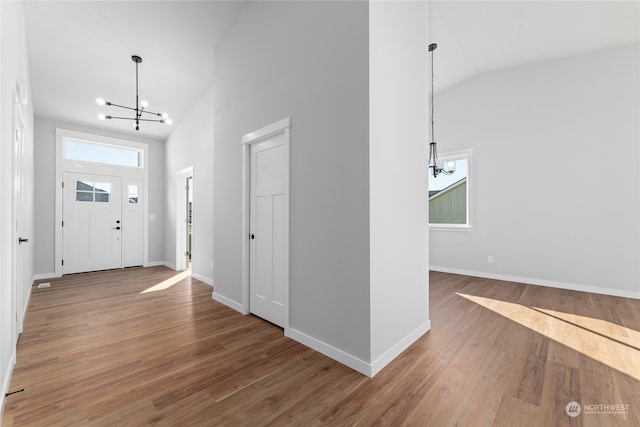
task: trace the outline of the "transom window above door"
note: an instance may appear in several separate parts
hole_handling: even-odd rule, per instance
[[[64,143],[64,155],[65,159],[130,167],[139,168],[143,167],[143,150],[134,148],[106,144],[65,138]]]

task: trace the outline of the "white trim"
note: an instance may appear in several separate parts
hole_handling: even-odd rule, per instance
[[[266,126],[256,131],[250,133],[242,137],[242,144],[250,144],[258,142],[258,140],[266,139],[272,136],[284,132],[282,131],[291,127],[290,122],[290,117],[283,118],[279,121]]]
[[[155,261],[157,262],[149,263],[148,267],[149,266],[164,266],[172,270],[176,271],[176,266],[166,261]]]
[[[226,297],[214,291],[212,294],[212,299],[234,310],[239,312],[244,315],[248,315],[250,312],[246,311],[244,305]]]
[[[64,172],[72,172],[141,178],[143,179],[144,194],[143,215],[143,266],[149,266],[148,258],[149,214],[149,144],[140,142],[59,128],[55,128],[55,134],[56,138],[55,191],[54,255],[55,277],[62,277],[63,269],[61,264],[63,253],[62,230],[61,223],[63,216],[62,185]],[[139,168],[69,160],[65,159],[63,151],[65,138],[78,139],[84,141],[94,142],[116,146],[123,146],[143,150],[142,167]]]
[[[45,273],[35,274],[33,279],[34,281],[50,279],[55,278],[57,277],[55,272],[51,272],[49,273]]]
[[[241,145],[242,151],[242,233],[242,300],[240,312],[246,314],[250,313],[249,267],[250,198],[250,169],[251,145],[278,134],[284,133],[284,150],[286,170],[285,175],[286,180],[285,187],[286,192],[285,199],[285,223],[288,225],[285,230],[285,255],[284,302],[284,330],[286,335],[289,328],[290,306],[290,239],[290,125],[290,117],[286,118],[243,136]]]
[[[286,336],[335,360],[351,368],[360,373],[369,377],[373,377],[373,369],[372,365],[366,362],[361,359],[343,351],[333,346],[297,330],[290,327],[285,333]]]
[[[156,267],[160,265],[164,266],[173,270],[176,270],[171,265],[165,261],[151,261],[143,266],[144,268],[149,267]]]
[[[507,275],[476,271],[437,266],[430,265],[429,269],[434,271],[469,276],[492,279],[511,282],[562,289],[593,293],[612,296],[636,299],[640,299],[640,292],[629,291],[617,289],[595,287],[565,282],[554,281],[541,279]]]
[[[371,363],[371,373],[370,377],[373,377],[421,337],[431,329],[431,323],[429,319],[427,321],[414,330],[379,357]]]
[[[213,279],[197,274],[194,274],[192,271],[191,277],[196,279],[212,287],[213,287]]]

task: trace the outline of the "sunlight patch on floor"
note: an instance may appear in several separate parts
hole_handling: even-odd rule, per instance
[[[461,296],[511,320],[604,364],[640,381],[640,332],[602,320],[544,309],[526,307],[522,305],[483,297],[457,293]]]
[[[182,280],[190,276],[191,274],[191,270],[187,269],[153,286],[148,288],[140,293],[142,294],[147,293],[165,290],[176,284]]]

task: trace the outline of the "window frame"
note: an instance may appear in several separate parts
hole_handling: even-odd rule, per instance
[[[87,139],[64,136],[63,139],[63,149],[62,153],[64,161],[73,162],[86,163],[98,165],[106,165],[121,168],[144,169],[145,165],[145,150],[139,147],[131,146],[131,144],[118,144],[102,142]],[[68,157],[68,147],[70,143],[74,143],[78,144],[91,146],[104,147],[125,152],[137,153],[138,157],[138,165],[134,166],[126,164],[122,164],[109,162],[104,162],[72,158]]]
[[[466,201],[466,224],[433,223],[429,223],[429,229],[436,231],[472,231],[472,199],[473,170],[472,161],[472,149],[465,149],[439,153],[438,160],[442,163],[453,160],[466,160],[467,164]],[[429,179],[432,179],[432,175],[429,175]],[[428,187],[427,195],[429,190],[429,185]]]

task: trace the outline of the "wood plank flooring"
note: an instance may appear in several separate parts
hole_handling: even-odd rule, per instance
[[[140,293],[177,275],[163,266],[73,275],[51,281],[51,289],[33,289],[10,390],[25,390],[7,397],[2,426],[315,426],[640,426],[640,301],[434,272],[430,276],[432,330],[427,333],[372,380],[283,336],[282,330],[253,316],[244,316],[212,300],[210,286],[188,277],[163,290]],[[564,408],[572,401],[581,403],[581,414],[570,418]],[[550,338],[544,334],[561,330],[564,336]]]

